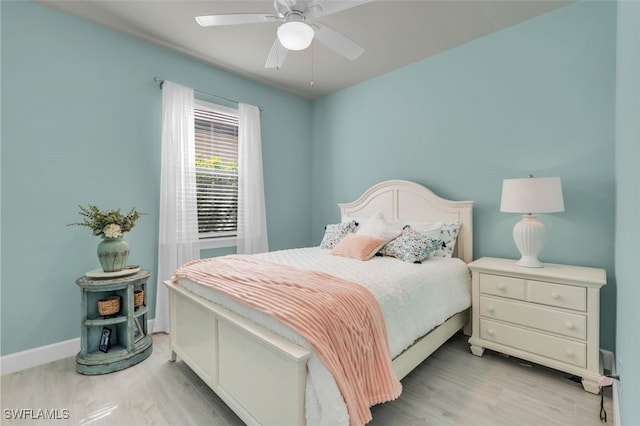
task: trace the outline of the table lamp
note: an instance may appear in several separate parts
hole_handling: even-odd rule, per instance
[[[514,179],[504,179],[503,184],[500,211],[511,213],[523,213],[522,219],[514,226],[513,235],[516,245],[521,254],[521,258],[516,264],[523,267],[539,268],[544,266],[537,258],[544,244],[546,234],[544,225],[536,218],[535,213],[551,213],[564,211],[564,204],[560,177],[553,177],[535,178],[530,174],[528,178]]]

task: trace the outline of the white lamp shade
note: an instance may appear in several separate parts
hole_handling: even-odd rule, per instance
[[[291,21],[292,22],[287,22],[279,26],[277,30],[277,36],[282,46],[289,50],[305,50],[311,43],[314,36],[314,31],[309,25],[303,22]]]
[[[514,179],[504,179],[503,184],[500,211],[514,213],[543,213],[564,212],[564,204],[561,185],[560,177],[530,178]]]
[[[564,205],[560,177],[536,178],[530,177],[521,179],[504,179],[503,185],[500,209],[502,212],[517,213],[524,213],[522,220],[515,225],[513,231],[514,240],[522,258],[516,263],[520,266],[534,268],[544,267],[537,257],[544,245],[546,234],[544,225],[535,217],[534,213],[551,213],[564,211]]]

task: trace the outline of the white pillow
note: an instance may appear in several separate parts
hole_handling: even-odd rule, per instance
[[[441,231],[445,221],[433,222],[407,221],[397,222],[401,224],[402,229],[407,225],[413,230],[417,232],[435,240],[439,239]]]
[[[382,239],[386,241],[389,241],[399,236],[402,232],[402,228],[397,225],[392,224],[386,221],[382,212],[379,212],[366,220],[358,228],[357,233],[360,234]]]

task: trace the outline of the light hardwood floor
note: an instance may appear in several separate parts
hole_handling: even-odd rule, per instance
[[[368,424],[377,426],[450,425],[581,425],[601,425],[599,418],[600,397],[583,391],[581,385],[567,378],[563,373],[488,351],[480,358],[471,355],[465,336],[456,335],[404,379],[402,396],[397,400],[373,408],[374,420]],[[129,369],[101,376],[83,376],[75,372],[75,361],[73,357],[1,377],[2,425],[160,425],[239,425],[243,424],[199,378],[181,361],[169,362],[168,335],[153,335],[154,351],[150,358]],[[6,410],[32,409],[36,415],[38,409],[57,410],[60,417],[68,410],[68,420],[42,421],[8,419]],[[605,404],[609,424],[614,424],[610,393],[606,393]]]

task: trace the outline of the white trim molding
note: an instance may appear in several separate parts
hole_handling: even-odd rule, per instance
[[[80,350],[80,337],[39,347],[23,351],[10,354],[0,357],[0,375],[4,375],[45,364],[76,355]],[[147,322],[148,325],[147,330],[153,330],[153,319]]]
[[[199,246],[200,250],[201,250],[232,247],[236,247],[237,243],[237,236],[232,236],[230,237],[208,238],[203,238],[199,240]]]
[[[614,379],[612,382],[612,398],[613,412],[614,426],[621,426],[620,412],[619,399],[619,381]],[[613,352],[607,350],[601,349],[600,351],[602,356],[603,362],[603,368],[608,374],[613,376],[617,375],[616,370],[615,356]]]
[[[1,357],[0,364],[0,373],[3,375],[12,373],[51,362],[76,355],[80,349],[80,337],[72,339],[15,353],[7,355]]]

